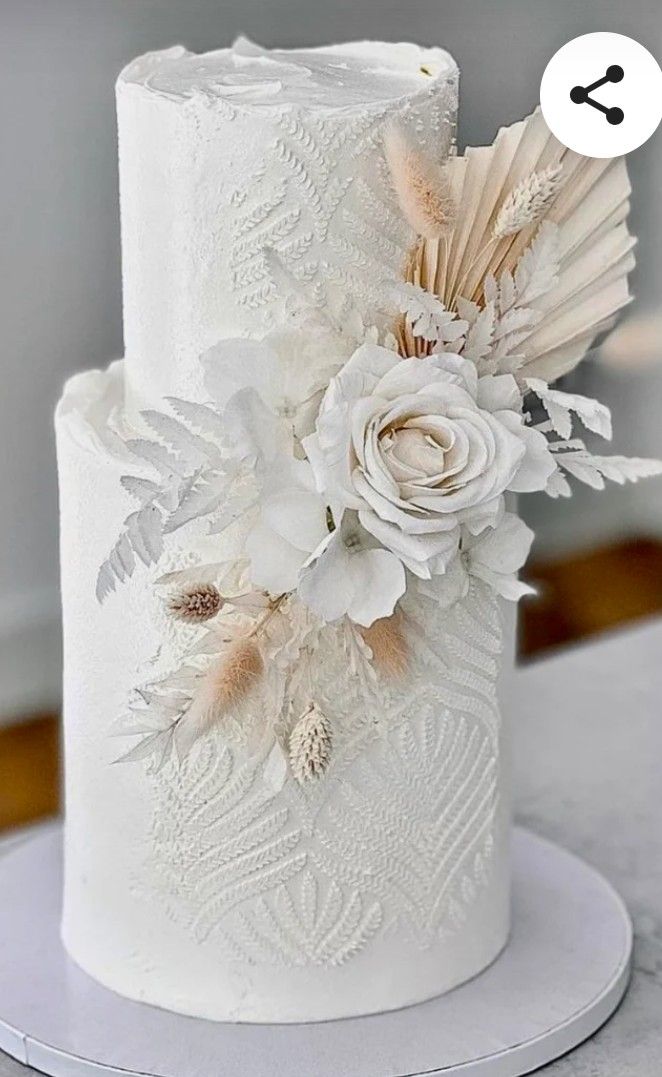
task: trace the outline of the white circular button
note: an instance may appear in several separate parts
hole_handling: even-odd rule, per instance
[[[599,158],[616,157],[632,151],[649,139],[662,119],[662,70],[650,52],[638,42],[629,37],[615,33],[597,32],[576,37],[558,50],[547,65],[541,82],[540,101],[544,117],[551,131],[567,147],[583,155]]]

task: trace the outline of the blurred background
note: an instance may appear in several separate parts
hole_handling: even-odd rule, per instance
[[[462,71],[459,144],[490,142],[499,126],[520,118],[537,106],[540,77],[549,58],[567,39],[598,30],[630,34],[662,58],[662,23],[659,0],[483,0],[179,0],[0,0],[0,250],[2,369],[0,405],[0,828],[55,810],[58,798],[58,715],[60,696],[60,650],[56,482],[52,413],[64,379],[76,370],[103,365],[123,353],[114,82],[121,67],[140,52],[181,43],[198,52],[228,45],[242,31],[266,46],[302,46],[352,38],[413,39],[425,44],[442,44],[454,54]],[[583,488],[567,503],[531,498],[524,509],[538,536],[529,575],[540,587],[540,597],[522,609],[521,656],[526,661],[591,634],[662,610],[662,487],[653,483],[596,493]],[[632,282],[637,299],[607,343],[569,380],[573,388],[608,403],[616,417],[615,452],[662,457],[662,198],[662,132],[629,157],[633,186],[632,229],[639,237],[638,266]]]

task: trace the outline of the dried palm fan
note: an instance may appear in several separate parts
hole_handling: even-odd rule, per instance
[[[522,375],[554,380],[573,368],[579,362],[595,337],[611,325],[615,315],[630,299],[626,275],[634,267],[633,239],[627,228],[630,187],[624,159],[589,159],[566,148],[550,133],[539,109],[531,117],[500,130],[492,146],[468,148],[463,155],[450,158],[445,173],[457,214],[452,232],[437,239],[421,239],[407,266],[407,279],[436,294],[449,310],[455,310],[460,296],[484,306],[484,281],[490,274],[498,279],[504,271],[512,272],[537,232],[542,217],[558,226],[558,278],[553,287],[530,304],[539,312],[537,321],[518,342],[517,353],[523,357]],[[503,216],[509,202],[515,224],[522,223],[521,207],[528,193],[532,222],[510,233]],[[400,340],[411,354],[422,354],[426,343],[414,339],[407,326],[400,325]]]

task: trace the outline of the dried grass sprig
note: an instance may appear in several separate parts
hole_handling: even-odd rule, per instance
[[[540,171],[533,171],[526,176],[512,189],[503,202],[495,218],[492,233],[493,239],[499,239],[514,235],[540,219],[548,210],[560,187],[562,170],[560,165],[550,165]]]
[[[409,663],[409,649],[404,630],[404,619],[401,612],[397,611],[388,618],[377,619],[370,627],[360,629],[362,637],[371,651],[374,664],[381,673],[391,679],[398,679],[404,676],[407,671]]]
[[[260,649],[254,639],[240,639],[231,645],[216,666],[212,668],[208,677],[209,686],[217,706],[224,710],[239,703],[251,690],[264,671],[264,663]]]
[[[313,701],[297,721],[291,733],[289,743],[289,755],[291,768],[295,778],[301,785],[320,777],[326,770],[330,762],[332,747],[332,731],[330,721]]]
[[[188,752],[197,739],[219,721],[233,708],[243,701],[259,681],[264,672],[264,663],[259,646],[253,638],[240,638],[231,644],[211,666],[205,675],[189,707],[177,724],[175,735],[178,751],[182,757]]]
[[[449,231],[453,224],[455,213],[448,183],[444,170],[441,166],[414,147],[400,128],[392,124],[386,131],[384,138],[386,158],[402,212],[411,227],[418,235],[431,240],[438,239]]]
[[[195,583],[180,590],[170,595],[165,603],[170,614],[179,620],[192,623],[198,623],[206,621],[215,616],[222,608],[225,602],[217,587],[213,584],[203,583]]]

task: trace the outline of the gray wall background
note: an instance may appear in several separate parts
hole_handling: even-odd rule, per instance
[[[567,39],[592,30],[610,30],[635,36],[658,56],[662,56],[662,15],[658,0],[465,0],[45,0],[0,0],[0,325],[2,352],[0,391],[0,715],[54,703],[58,689],[57,499],[51,414],[65,376],[84,367],[102,365],[122,352],[119,231],[113,82],[120,68],[138,53],[180,42],[198,51],[225,46],[241,31],[269,46],[308,45],[361,36],[442,44],[453,52],[462,70],[460,144],[492,140],[497,127],[521,117],[537,104],[540,77],[547,60]],[[630,156],[634,188],[633,228],[641,237],[636,285],[640,310],[657,307],[662,279],[662,201],[660,194],[662,135]],[[566,516],[563,535],[574,534],[568,519],[593,521],[577,531],[577,541],[593,540],[622,526],[623,510],[617,498],[598,511],[589,497],[589,511]],[[532,509],[545,543],[547,519],[543,509]],[[639,526],[649,526],[647,513],[632,509]],[[554,543],[560,525],[550,523],[549,542]],[[636,449],[653,451],[639,439]]]

